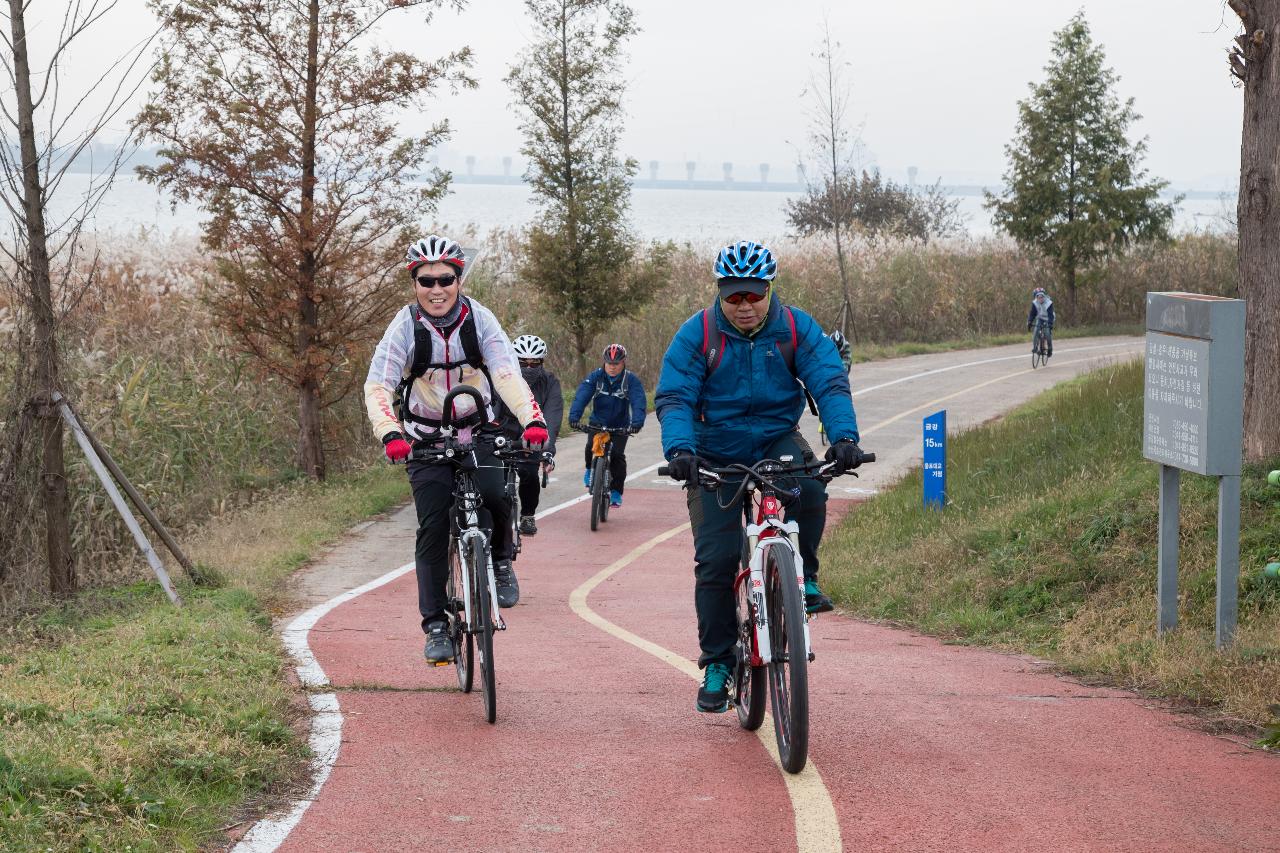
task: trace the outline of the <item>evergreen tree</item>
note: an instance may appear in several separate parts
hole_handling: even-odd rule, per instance
[[[1113,91],[1118,78],[1106,65],[1103,49],[1093,43],[1083,12],[1079,12],[1055,36],[1044,82],[1031,86],[1031,97],[1019,102],[1019,125],[1015,139],[1005,149],[1011,165],[1004,178],[1007,190],[1000,197],[987,193],[986,207],[993,211],[994,224],[1021,243],[1043,253],[1062,273],[1071,311],[1075,314],[1078,271],[1094,260],[1118,252],[1133,242],[1166,238],[1178,199],[1167,203],[1158,198],[1168,182],[1149,178],[1141,163],[1146,151],[1145,139],[1130,144],[1126,131],[1140,116],[1134,111],[1132,98],[1122,103]]]
[[[523,274],[546,295],[573,340],[581,372],[594,337],[614,320],[639,309],[653,291],[650,279],[654,263],[634,264],[635,242],[626,223],[630,200],[630,181],[639,167],[635,159],[623,159],[617,151],[623,116],[621,66],[624,42],[638,31],[630,8],[620,0],[527,0],[526,5],[534,30],[534,43],[517,59],[506,79],[522,112],[523,153],[530,161],[526,176],[541,212],[529,230]]]

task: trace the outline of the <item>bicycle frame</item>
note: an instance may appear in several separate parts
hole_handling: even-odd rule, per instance
[[[754,488],[750,490],[751,505],[756,509],[756,521],[745,526],[750,556],[747,566],[740,570],[734,581],[734,596],[738,595],[742,583],[749,582],[754,624],[750,665],[763,666],[773,658],[769,632],[767,598],[764,573],[768,549],[772,547],[789,547],[794,555],[795,580],[803,597],[804,589],[803,562],[797,546],[798,523],[784,520],[782,504],[776,495],[769,492],[759,495]],[[807,614],[804,622],[805,654],[808,661],[813,658]]]
[[[496,616],[495,630],[506,630],[506,625],[498,606],[496,590],[496,579],[489,542],[481,530],[479,515],[481,498],[473,483],[468,483],[470,489],[454,494],[459,505],[457,510],[460,530],[456,535],[459,558],[464,559],[478,548],[483,550],[485,567],[488,573],[490,598],[490,613]],[[477,630],[482,626],[476,625],[476,617],[473,613],[470,583],[470,573],[464,569],[461,573],[463,589],[464,620],[469,630]]]

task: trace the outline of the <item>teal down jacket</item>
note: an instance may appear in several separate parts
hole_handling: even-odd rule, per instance
[[[806,403],[800,379],[815,398],[826,433],[830,441],[859,438],[848,378],[836,348],[809,314],[791,307],[796,333],[795,376],[791,373],[778,346],[791,338],[792,329],[775,293],[763,329],[750,338],[735,329],[721,311],[718,301],[712,309],[715,321],[708,347],[719,347],[722,333],[726,344],[718,365],[709,372],[703,350],[704,330],[701,310],[679,328],[665,354],[655,399],[655,410],[661,424],[664,455],[669,459],[676,450],[694,451],[716,464],[757,462],[774,441],[796,429]]]

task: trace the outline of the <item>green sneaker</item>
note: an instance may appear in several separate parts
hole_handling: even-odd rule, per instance
[[[728,704],[729,684],[732,677],[732,671],[728,666],[718,663],[710,663],[704,671],[704,680],[697,697],[697,710],[706,713],[720,713],[728,710]]]
[[[805,603],[807,613],[814,613],[829,612],[835,609],[831,599],[822,593],[815,579],[805,579]]]

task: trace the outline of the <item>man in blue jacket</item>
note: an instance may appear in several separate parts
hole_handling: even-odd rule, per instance
[[[655,403],[671,477],[689,482],[687,500],[695,541],[695,600],[704,680],[696,701],[699,712],[727,711],[737,629],[732,585],[739,564],[741,508],[719,509],[716,492],[697,486],[697,467],[715,467],[789,455],[809,462],[815,455],[797,429],[808,391],[814,399],[831,446],[825,456],[847,471],[859,466],[862,455],[847,371],[817,322],[801,310],[784,306],[771,287],[778,268],[770,249],[748,240],[721,249],[713,268],[719,284],[717,303],[688,319],[677,332],[664,357]],[[818,589],[818,545],[826,523],[826,487],[814,479],[799,479],[800,499],[788,507],[788,519],[799,523],[798,545],[805,572],[806,607],[815,612],[833,609],[831,600]]]
[[[604,365],[588,375],[579,386],[570,408],[569,419],[571,429],[582,429],[581,420],[588,406],[593,409],[588,424],[591,428],[628,429],[627,433],[612,435],[611,440],[613,447],[609,472],[611,485],[610,503],[612,507],[620,507],[627,469],[625,451],[629,435],[638,433],[644,424],[647,404],[644,388],[639,378],[626,369],[626,348],[616,343],[606,347],[603,354]],[[592,441],[587,441],[585,448],[585,472],[583,478],[584,485],[589,491],[592,460]]]

